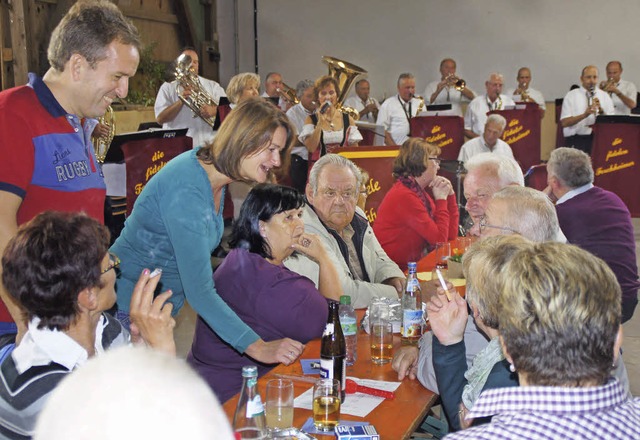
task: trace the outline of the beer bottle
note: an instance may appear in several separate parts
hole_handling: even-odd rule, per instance
[[[401,341],[402,345],[417,345],[419,340],[422,335],[423,327],[423,316],[421,292],[421,287],[416,272],[416,262],[408,262],[408,274],[405,289],[402,300],[402,328]]]
[[[235,433],[240,434],[240,438],[265,439],[267,434],[265,414],[263,405],[260,395],[257,390],[257,366],[243,366],[242,371],[243,383],[233,421],[233,428]]]
[[[345,367],[346,348],[344,336],[339,319],[339,303],[334,301],[329,301],[329,314],[327,323],[324,330],[321,342],[321,350],[320,354],[321,360],[321,370],[320,375],[325,378],[337,379],[340,383],[341,387],[341,402],[344,402],[345,395],[346,375]]]

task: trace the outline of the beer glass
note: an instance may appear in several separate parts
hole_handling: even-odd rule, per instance
[[[393,326],[391,322],[384,320],[371,321],[370,347],[371,351],[371,359],[374,364],[381,365],[388,363],[392,360],[393,350]]]
[[[435,251],[436,263],[435,267],[437,268],[444,269],[448,268],[448,260],[451,255],[451,247],[449,242],[438,242],[436,244]]]
[[[332,431],[338,423],[340,417],[341,391],[340,382],[336,379],[320,379],[314,384],[313,397],[313,418],[316,429],[327,432]]]
[[[267,382],[266,390],[265,407],[266,422],[269,429],[285,429],[293,426],[293,417],[294,411],[293,407],[294,397],[294,389],[292,381],[284,379],[275,379]]]

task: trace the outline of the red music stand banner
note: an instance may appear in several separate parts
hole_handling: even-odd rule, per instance
[[[372,146],[370,147],[346,147],[335,149],[333,152],[341,155],[349,159],[361,168],[367,171],[370,177],[366,184],[368,195],[365,207],[365,213],[370,223],[373,224],[377,215],[377,210],[387,192],[393,185],[395,181],[392,175],[393,163],[398,153],[398,147],[378,146]]]
[[[192,149],[192,138],[187,136],[181,136],[169,138],[154,138],[131,141],[123,143],[121,147],[124,154],[126,173],[127,215],[132,211],[135,201],[149,180],[172,159],[183,152]]]
[[[502,136],[502,140],[509,144],[516,160],[520,165],[523,171],[527,171],[531,166],[541,163],[541,112],[537,104],[531,102],[532,105],[527,104],[524,109],[499,110],[490,112],[488,114],[496,113],[501,115],[506,119],[507,123],[505,130]]]
[[[628,116],[599,116],[593,127],[594,138],[591,156],[595,176],[594,184],[615,193],[624,201],[633,217],[640,217],[640,176],[638,166],[640,162],[640,118]]]
[[[426,141],[436,145],[441,148],[441,153],[440,158],[446,160],[457,160],[459,152],[464,142],[464,121],[462,117],[456,116],[420,116],[410,119],[410,132],[412,137],[423,137]]]

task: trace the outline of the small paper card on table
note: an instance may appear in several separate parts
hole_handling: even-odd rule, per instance
[[[300,430],[308,434],[322,434],[327,435],[328,433],[324,431],[320,431],[316,429],[313,421],[313,417],[309,417]],[[364,422],[344,420],[340,420],[338,425],[360,426],[364,426],[369,425],[369,422]]]
[[[307,375],[308,374],[320,374],[320,359],[300,359],[301,367],[302,365],[303,374]]]
[[[340,409],[341,414],[347,414],[361,417],[365,417],[386,399],[361,393],[355,393],[353,394],[347,394],[345,400]],[[378,380],[361,379],[353,377],[348,377],[361,385],[388,391],[395,391],[399,386],[401,382],[376,381]],[[294,399],[294,407],[301,408],[309,410],[313,410],[313,387]]]

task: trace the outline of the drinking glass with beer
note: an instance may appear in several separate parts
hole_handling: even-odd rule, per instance
[[[293,426],[293,420],[294,410],[293,406],[294,398],[294,389],[292,380],[282,379],[275,379],[267,382],[266,391],[265,406],[266,424],[269,429],[285,429]]]
[[[371,360],[374,364],[381,365],[385,364],[391,361],[393,356],[393,325],[389,320],[381,320],[372,321],[370,325],[371,330],[370,337]]]
[[[320,379],[314,384],[313,397],[313,418],[316,429],[327,432],[333,431],[339,421],[340,415],[341,395],[340,382],[336,379]]]

